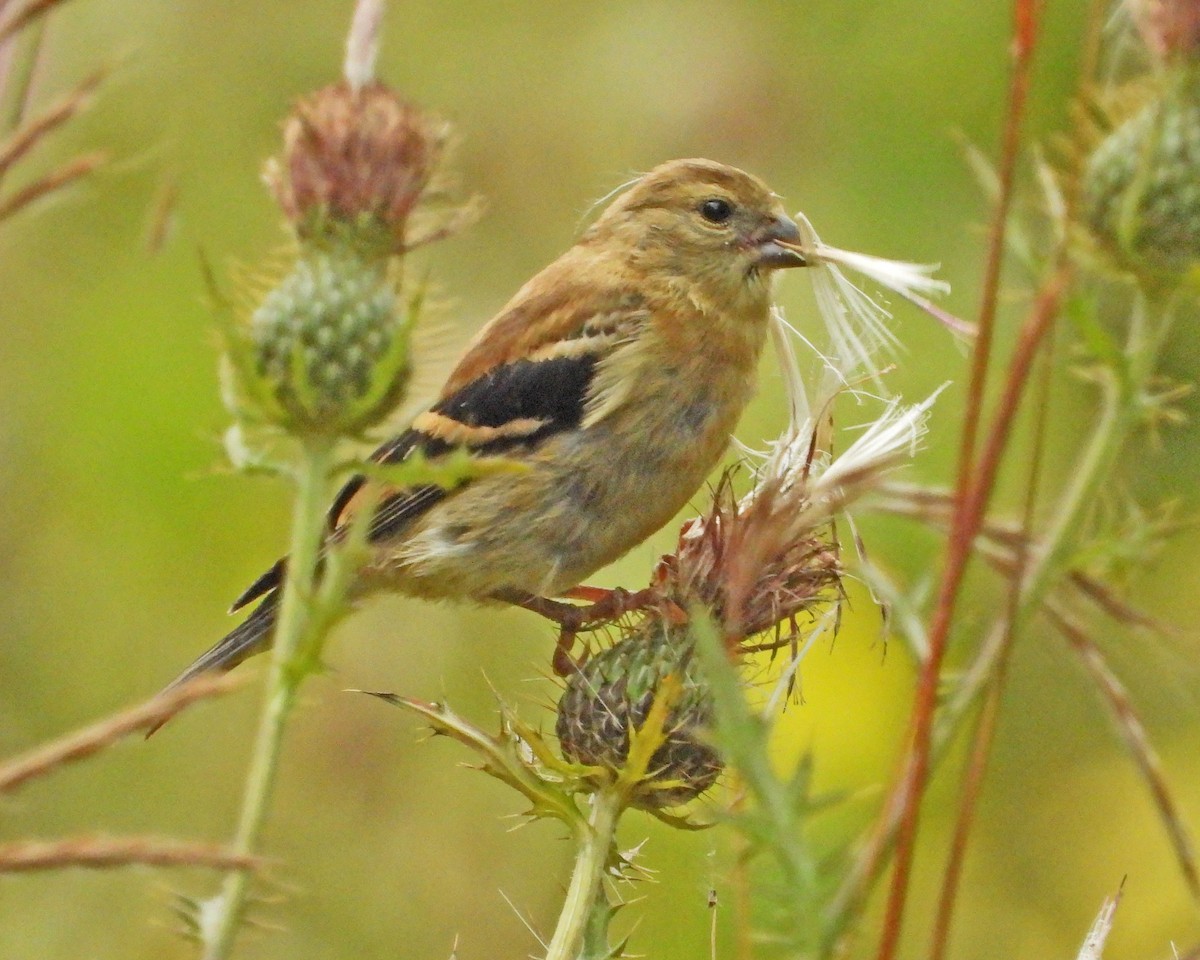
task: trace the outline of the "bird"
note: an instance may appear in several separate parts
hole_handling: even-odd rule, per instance
[[[568,250],[528,281],[468,345],[434,402],[370,457],[379,464],[397,464],[418,453],[431,461],[457,451],[514,461],[521,469],[478,476],[451,490],[429,485],[400,488],[358,474],[345,483],[329,508],[327,545],[345,534],[361,510],[375,511],[366,522],[368,554],[353,578],[353,599],[388,590],[426,599],[516,603],[553,617],[580,608],[556,600],[657,531],[682,509],[718,463],[754,388],[756,366],[768,334],[774,276],[781,269],[807,266],[798,227],[763,180],[736,168],[706,159],[680,159],[661,164],[627,184]],[[211,671],[225,671],[269,647],[287,567],[285,557],[254,581],[233,604],[232,613],[258,601],[249,616],[186,669],[168,689]]]

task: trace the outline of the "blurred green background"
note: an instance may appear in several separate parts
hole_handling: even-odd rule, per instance
[[[76,0],[53,17],[35,95],[43,105],[102,63],[117,66],[94,110],[39,153],[25,175],[95,146],[113,153],[104,174],[0,228],[0,755],[13,753],[152,693],[231,625],[223,610],[286,542],[288,489],[224,471],[211,318],[204,307],[198,250],[220,266],[261,263],[281,246],[278,216],[258,180],[291,99],[337,76],[351,0]],[[432,382],[464,341],[531,274],[571,243],[593,202],[635,172],[677,156],[709,156],[757,172],[837,246],[942,265],[954,288],[948,308],[969,318],[976,308],[986,205],[961,156],[960,135],[992,152],[1003,111],[1009,5],[940,0],[425,2],[392,3],[381,58],[382,77],[457,124],[463,189],[485,195],[489,210],[479,226],[421,256],[443,304]],[[255,915],[283,929],[248,934],[240,955],[264,959],[447,957],[476,960],[537,954],[529,925],[550,932],[572,849],[551,823],[509,831],[522,800],[459,763],[469,756],[449,741],[422,742],[415,720],[344,688],[386,689],[449,702],[488,725],[493,711],[489,682],[547,727],[549,627],[523,612],[468,610],[395,599],[375,603],[341,628],[329,654],[335,671],[306,688],[268,838],[276,884]],[[1160,825],[1081,669],[1056,636],[1037,631],[1021,644],[966,874],[953,957],[1073,957],[1102,899],[1128,877],[1108,957],[1160,958],[1197,940],[1200,929]],[[181,716],[150,742],[132,741],[0,803],[0,840],[98,832],[224,839],[231,833],[257,705],[254,688]],[[816,649],[803,669],[804,701],[780,724],[780,763],[811,747],[820,786],[856,792],[828,832],[864,822],[892,774],[913,677],[900,643],[884,648],[871,599],[855,588],[852,616],[837,643]],[[173,891],[210,894],[211,876],[133,871],[0,878],[0,958],[27,960],[189,957],[169,910]],[[1182,629],[1167,643],[1110,632],[1100,636],[1145,714],[1190,822],[1200,822],[1195,531],[1187,531],[1130,582],[1139,605]],[[728,840],[721,831],[678,835],[635,813],[622,834],[659,873],[627,914],[638,921],[633,950],[660,959],[708,956],[710,887],[716,889],[719,956],[732,956]],[[906,348],[891,385],[913,401],[953,380],[935,411],[932,436],[909,477],[938,483],[950,477],[965,371],[963,353],[923,315],[898,307],[895,328]],[[1087,4],[1050,3],[1028,127],[1043,140],[1066,123]],[[1179,496],[1193,508],[1196,427],[1186,425],[1137,458],[1121,484],[1149,498]],[[952,815],[953,776],[941,776],[932,791],[905,956],[921,957]],[[936,541],[924,530],[863,515],[860,528],[875,561],[911,583],[936,576]],[[1085,385],[1056,383],[1048,475],[1061,476],[1091,408]],[[784,423],[780,383],[769,365],[740,435],[754,444]],[[666,531],[596,581],[637,587],[673,537]],[[171,182],[179,189],[169,243],[152,255],[145,240],[156,197]],[[780,297],[801,330],[818,330],[803,278],[786,277]],[[994,592],[963,605],[960,641],[971,644],[993,616]],[[1185,332],[1168,361],[1173,376],[1193,378],[1200,363]],[[1005,343],[1030,281],[1014,272],[1004,305]]]

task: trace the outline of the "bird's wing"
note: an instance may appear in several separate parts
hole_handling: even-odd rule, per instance
[[[560,297],[553,309],[536,298],[516,301],[485,328],[492,333],[469,350],[451,376],[439,401],[415,419],[409,429],[376,450],[369,459],[380,464],[400,464],[416,450],[431,459],[462,449],[482,456],[519,456],[554,435],[580,426],[598,362],[622,343],[629,341],[646,318],[640,303],[617,291],[599,298],[594,290],[590,298]],[[413,521],[452,492],[434,485],[380,488],[357,474],[342,487],[327,514],[330,533],[343,528],[360,509],[374,507],[367,538],[374,543],[394,537]],[[232,609],[238,609],[281,585],[287,564],[282,559],[260,577],[238,598]]]

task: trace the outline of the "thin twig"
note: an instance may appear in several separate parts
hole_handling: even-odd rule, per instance
[[[4,142],[0,144],[0,179],[4,176],[12,166],[47,136],[77,115],[89,105],[93,93],[106,76],[106,71],[102,70],[93,73],[68,94],[35,118],[24,123]]]
[[[36,181],[22,188],[0,202],[0,222],[14,215],[37,200],[57,191],[91,173],[107,160],[107,153],[98,151],[75,158]]]
[[[832,924],[843,923],[849,916],[862,908],[868,893],[885,867],[899,827],[904,798],[897,788],[886,796],[884,807],[864,836],[852,864],[829,905],[827,915]],[[1003,645],[1004,631],[998,623],[989,633],[935,719],[933,742],[934,760],[940,759],[951,744],[961,721],[992,677]],[[906,782],[902,776],[897,782]]]
[[[1112,714],[1123,741],[1145,781],[1166,828],[1182,872],[1193,897],[1200,899],[1200,879],[1194,843],[1162,768],[1161,761],[1122,683],[1109,666],[1101,652],[1082,627],[1057,605],[1048,603],[1045,609],[1046,615],[1079,656]]]
[[[1015,574],[1008,580],[1007,609],[1002,628],[1002,644],[984,702],[976,721],[969,760],[964,773],[954,834],[945,870],[931,939],[930,960],[942,960],[947,954],[954,911],[971,831],[996,735],[1016,632],[1020,600],[1020,585],[1023,579],[1033,538],[1032,532],[1044,458],[1051,384],[1053,377],[1054,338],[1051,326],[1049,346],[1042,357],[1038,394],[1034,407],[1034,428],[1019,536],[1013,547]]]
[[[911,721],[910,758],[903,763],[902,783],[897,788],[903,797],[901,827],[897,840],[895,863],[877,960],[893,960],[899,943],[915,845],[920,801],[928,774],[929,750],[940,674],[956,600],[980,518],[982,503],[976,508],[971,499],[987,499],[992,484],[980,485],[984,464],[975,469],[975,446],[981,418],[992,343],[1006,234],[1022,131],[1024,110],[1030,85],[1030,71],[1038,30],[1041,0],[1015,0],[1011,71],[1007,113],[999,166],[999,192],[992,222],[979,319],[959,457],[956,513],[939,597],[930,632],[929,655],[921,670]]]
[[[39,747],[0,766],[0,794],[11,792],[33,779],[44,776],[67,764],[84,759],[135,733],[154,727],[193,703],[225,694],[242,685],[246,678],[226,675],[200,677],[187,684],[105,718],[93,724]]]
[[[1071,277],[1070,265],[1060,264],[1044,284],[1022,326],[1009,366],[1006,383],[976,471],[964,496],[957,501],[944,575],[929,634],[929,657],[922,666],[913,712],[913,737],[898,790],[903,798],[901,823],[896,846],[895,867],[878,959],[889,960],[895,956],[907,894],[908,879],[915,847],[919,802],[928,778],[931,740],[940,684],[940,666],[946,650],[958,593],[983,520],[1031,367],[1058,312],[1059,304]]]
[[[249,871],[259,869],[263,864],[261,858],[246,856],[217,845],[148,837],[107,837],[85,836],[50,841],[30,840],[0,845],[0,874],[61,869],[75,867],[105,869],[129,866],[175,867],[201,867],[211,869]]]
[[[7,41],[35,21],[43,17],[54,8],[67,2],[67,0],[31,0],[22,6],[7,12],[7,15],[0,17],[0,43]]]
[[[0,128],[0,132],[8,134],[22,123],[30,105],[32,89],[44,46],[45,24],[44,19],[27,31],[25,36],[0,42],[0,72]]]

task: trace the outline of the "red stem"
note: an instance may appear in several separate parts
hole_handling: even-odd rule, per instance
[[[999,193],[991,227],[980,314],[959,455],[956,505],[938,602],[931,627],[928,656],[922,666],[911,719],[911,746],[901,774],[901,818],[895,862],[877,960],[893,960],[902,928],[917,830],[919,802],[928,776],[929,754],[938,683],[956,600],[980,517],[972,518],[972,495],[980,486],[971,482],[974,458],[992,346],[1005,237],[1021,136],[1022,117],[1029,87],[1029,69],[1037,33],[1039,0],[1015,0],[1011,77],[999,172]]]
[[[986,698],[976,723],[970,760],[963,776],[959,810],[940,895],[931,939],[930,960],[943,960],[948,950],[951,926],[974,818],[996,735],[1020,604],[1020,586],[1023,581],[1030,544],[1034,541],[1033,528],[1047,432],[1053,374],[1054,342],[1052,338],[1044,354],[1038,394],[1036,398],[1035,429],[1022,520],[1022,536],[1016,547],[1016,565],[1011,577],[1002,647]]]
[[[898,945],[909,884],[919,817],[919,802],[928,778],[932,730],[942,663],[959,590],[979,531],[1028,378],[1031,365],[1058,311],[1059,302],[1069,280],[1070,270],[1061,264],[1043,287],[1021,329],[999,405],[975,473],[960,479],[944,574],[929,634],[929,653],[921,672],[913,708],[911,745],[899,791],[903,808],[896,843],[896,857],[877,960],[893,960]]]

